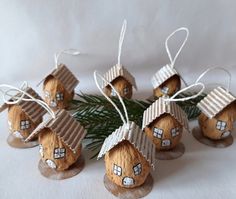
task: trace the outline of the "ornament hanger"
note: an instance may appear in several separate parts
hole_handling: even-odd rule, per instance
[[[2,93],[2,98],[5,104],[13,105],[19,103],[20,101],[24,101],[35,102],[37,103],[45,109],[51,116],[54,120],[56,117],[56,116],[52,109],[43,101],[35,98],[31,95],[29,93],[25,92],[26,88],[28,88],[28,83],[26,82],[24,82],[20,88],[15,87],[7,84],[0,84],[0,92]],[[10,94],[10,92],[13,92],[22,93],[22,95],[18,97],[18,96]],[[6,99],[6,96],[10,97],[15,100],[14,101],[10,101]],[[4,91],[1,88],[8,88],[8,90]],[[24,96],[26,96],[29,98],[24,98]]]
[[[94,79],[97,87],[104,97],[112,104],[119,114],[121,119],[122,120],[124,124],[126,124],[127,129],[129,129],[129,119],[126,107],[122,98],[120,95],[113,86],[110,82],[109,82],[101,75],[96,71],[94,71]],[[123,115],[120,110],[117,106],[111,99],[111,98],[106,95],[102,89],[98,82],[97,78],[98,76],[101,80],[106,82],[114,91],[118,97],[120,102],[121,102],[125,115],[125,118]]]
[[[209,68],[201,74],[198,78],[195,83],[197,83],[209,72],[213,70],[221,70],[225,72],[228,76],[229,80],[228,78],[227,88],[226,91],[229,92],[231,84],[231,80],[232,78],[231,74],[227,69],[220,67],[211,67],[213,68]]]
[[[126,18],[123,22],[122,29],[121,30],[119,42],[118,55],[118,63],[116,64],[120,65],[122,63],[120,62],[121,56],[122,47],[124,39],[124,38],[126,31],[127,26],[127,22]]]
[[[175,93],[172,97],[168,98],[164,98],[164,101],[171,102],[171,101],[175,102],[180,101],[186,101],[197,97],[203,93],[205,89],[205,85],[203,83],[199,82],[198,82],[196,83],[195,83],[182,89]],[[194,87],[196,87],[200,86],[203,88],[196,94],[188,97],[180,98],[175,99],[175,97],[176,97],[180,94]]]
[[[54,54],[55,66],[57,69],[59,64],[58,65],[59,58],[63,55],[61,54],[66,54],[75,56],[80,54],[80,52],[78,50],[74,49],[67,49],[63,50]]]

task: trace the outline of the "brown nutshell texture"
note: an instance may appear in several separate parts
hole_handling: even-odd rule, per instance
[[[146,159],[137,151],[131,143],[127,141],[123,141],[116,146],[108,152],[106,153],[105,158],[106,174],[111,181],[117,185],[123,187],[130,188],[137,187],[143,184],[149,174],[151,169],[150,165]],[[125,177],[129,177],[134,179],[134,184],[130,186],[124,186],[122,182]],[[142,171],[141,171],[140,175],[135,175],[134,172],[133,167],[137,165],[137,164],[141,163],[142,167]],[[122,171],[121,176],[115,175],[113,171],[114,164],[122,168]]]
[[[57,79],[52,76],[49,76],[44,82],[44,86],[43,88],[44,94],[46,90],[50,95],[49,97],[44,96],[44,99],[47,104],[55,111],[59,109],[64,109],[68,107],[69,102],[73,99],[74,93],[68,93],[62,83]],[[57,100],[56,95],[58,93],[62,93],[63,95],[63,100]],[[52,107],[50,104],[51,101],[53,101],[57,103],[57,105],[56,107]]]
[[[222,137],[223,133],[227,131],[230,131],[230,133],[233,129],[234,115],[233,110],[231,105],[229,105],[218,114],[214,117],[211,119],[207,117],[204,113],[201,113],[198,119],[201,130],[204,136],[214,140],[218,140],[223,139],[226,137]],[[222,121],[227,123],[226,128],[223,130],[222,131],[217,129],[217,123],[218,121]]]
[[[119,94],[120,94],[120,96],[125,98],[130,99],[132,98],[133,90],[132,91],[132,86],[127,80],[122,77],[119,77],[117,78],[111,82],[111,83]],[[109,96],[111,96],[111,87],[109,86],[108,85],[105,89],[105,93]],[[128,92],[126,94],[124,91],[125,88],[128,88]]]
[[[11,130],[10,128],[11,133],[15,132],[16,131],[20,132],[24,139],[26,139],[33,131],[42,121],[42,119],[35,123],[23,112],[21,107],[18,105],[10,105],[8,111],[8,119],[11,123]],[[25,121],[26,120],[30,122],[30,128],[22,130],[21,129],[21,121]]]
[[[164,83],[155,89],[153,91],[154,96],[158,97],[158,98],[164,95],[172,96],[174,94],[178,91],[179,91],[179,90],[181,86],[181,81],[179,76],[178,75],[174,75],[174,76],[165,81]],[[161,88],[165,87],[169,88],[168,93],[166,94],[163,93],[161,89],[163,89]]]
[[[173,117],[169,114],[166,113],[164,114],[158,118],[147,127],[145,128],[145,132],[149,138],[151,140],[152,140],[158,150],[169,150],[175,148],[178,143],[179,145],[182,136],[183,130],[183,128],[181,124]],[[157,128],[162,130],[163,131],[162,138],[158,138],[153,135],[154,129],[155,128]],[[175,128],[178,128],[179,130],[179,135],[172,137],[171,130]],[[170,140],[170,145],[168,146],[162,146],[162,140]]]
[[[81,150],[82,148],[81,146],[77,152],[78,153],[73,153],[73,151],[63,143],[57,135],[49,129],[47,128],[45,128],[39,135],[39,144],[41,144],[43,148],[43,154],[42,161],[51,160],[56,164],[56,170],[61,171],[68,169],[71,165],[75,163],[81,154]],[[65,148],[65,157],[59,159],[55,159],[54,156],[54,149],[56,149],[57,148]]]

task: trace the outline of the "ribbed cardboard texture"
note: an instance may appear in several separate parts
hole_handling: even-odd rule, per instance
[[[186,113],[174,102],[168,102],[164,100],[165,99],[161,97],[148,107],[146,111],[144,111],[143,116],[143,120],[142,129],[143,129],[150,124],[156,119],[158,118],[165,113],[169,113],[172,116],[182,125],[185,130],[189,131],[189,127],[188,120]]]
[[[122,66],[117,64],[118,65],[113,66],[109,71],[104,74],[104,79],[105,79],[109,82],[111,82],[117,78],[119,77],[123,77],[124,78],[137,90],[136,82],[134,77]],[[104,89],[107,85],[108,87],[108,83],[105,81],[103,81],[102,86]]]
[[[225,89],[221,87],[217,87],[212,91],[203,99],[197,104],[197,106],[207,117],[212,118],[214,117],[225,108],[230,104],[236,100],[236,99],[231,93],[226,91]]]
[[[86,131],[81,124],[72,117],[67,111],[63,110],[59,110],[55,113],[56,115],[56,119],[51,118],[39,125],[34,131],[26,140],[26,142],[31,140],[32,139],[37,135],[44,129],[47,128],[54,132],[62,141],[65,145],[66,144],[75,154],[79,148],[81,144],[83,139],[85,136],[87,132]]]
[[[35,123],[36,123],[42,119],[42,118],[47,112],[42,106],[35,102],[31,101],[26,101],[22,100],[16,105],[19,105],[27,116]],[[42,100],[42,99],[32,88],[28,87],[25,91],[27,93],[31,95],[32,96],[37,99]],[[17,99],[19,99],[15,97],[19,97],[23,94],[19,93],[13,97],[8,101],[13,101]],[[6,109],[10,105],[6,104],[4,104],[0,107],[0,111],[2,111]],[[24,98],[28,98],[30,97],[24,96]]]
[[[124,125],[120,127],[109,136],[105,140],[98,156],[98,159],[102,158],[106,153],[118,144],[125,140],[129,141],[145,158],[150,164],[154,169],[155,163],[155,145],[148,139],[146,135],[134,122],[130,122],[129,126],[129,130],[126,130],[126,125]]]
[[[178,74],[176,70],[170,66],[168,65],[167,65],[163,67],[158,71],[157,72],[152,78],[151,81],[152,84],[154,89],[158,87],[171,77]]]

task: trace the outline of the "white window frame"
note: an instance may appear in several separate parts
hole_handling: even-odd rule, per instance
[[[167,139],[163,139],[165,140],[162,140],[161,145],[163,147],[167,147],[171,146],[171,140]],[[163,142],[164,144],[166,140],[167,141],[169,142],[169,145],[164,145]]]
[[[126,86],[123,90],[124,95],[127,95],[130,91],[129,87]]]
[[[172,128],[171,131],[172,138],[173,137],[175,137],[179,135],[179,128],[177,126],[176,128]]]
[[[57,92],[56,95],[56,100],[59,101],[63,101],[64,99],[64,94],[61,92]]]
[[[134,174],[136,175],[140,175],[142,171],[142,167],[141,163],[136,164],[133,168]]]
[[[135,182],[134,178],[128,177],[127,176],[123,178],[122,183],[123,185],[129,187],[127,186],[131,186],[135,184]],[[128,184],[124,183],[126,180],[129,180],[129,183]],[[131,182],[133,183],[130,183]]]
[[[65,157],[66,153],[66,149],[64,148],[55,148],[54,151],[54,159],[60,159]]]
[[[50,98],[50,92],[45,90],[44,93],[45,98]]]
[[[122,168],[119,166],[115,164],[113,166],[113,173],[116,175],[121,176],[122,174]]]
[[[39,152],[42,158],[43,156],[44,158],[44,150],[42,144],[40,144],[39,147]]]
[[[114,96],[115,98],[116,94],[116,93],[114,89],[112,87],[111,89],[111,96]]]
[[[56,163],[52,160],[48,159],[45,161],[48,166],[53,169],[56,169],[57,167]]]
[[[159,139],[161,139],[163,135],[163,131],[164,132],[162,129],[155,127],[153,129],[153,136]]]
[[[31,126],[30,121],[28,120],[21,120],[20,123],[20,129],[23,130],[29,129]]]
[[[164,87],[161,87],[161,92],[164,94],[168,94],[169,90],[170,89],[166,86],[162,86]]]
[[[216,128],[221,131],[224,131],[225,130],[227,126],[227,122],[219,120],[218,120],[216,124]]]

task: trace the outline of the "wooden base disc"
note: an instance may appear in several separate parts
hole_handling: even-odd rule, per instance
[[[140,186],[135,188],[124,188],[119,186],[115,184],[108,178],[106,174],[105,173],[104,180],[104,184],[107,190],[115,196],[121,199],[134,199],[141,198],[147,195],[151,192],[154,183],[151,174],[149,174],[146,180],[143,185]]]
[[[212,147],[219,148],[224,148],[229,146],[233,144],[233,139],[232,135],[228,136],[228,137],[221,140],[213,140],[208,138],[203,135],[200,128],[199,127],[195,127],[192,131],[192,133],[195,139],[199,141],[201,143]]]
[[[156,159],[163,160],[171,160],[176,159],[182,156],[183,155],[185,151],[185,147],[183,143],[179,143],[176,147],[170,150],[162,151],[156,150]]]
[[[7,139],[7,143],[12,147],[17,148],[23,148],[21,149],[28,148],[32,148],[36,146],[38,146],[38,141],[36,140],[28,142],[23,142],[25,141],[19,138],[17,138],[11,134],[10,134]]]
[[[38,168],[40,172],[44,177],[54,180],[61,180],[70,178],[80,173],[83,169],[85,165],[85,161],[82,155],[81,155],[77,161],[77,162],[70,166],[67,170],[63,171],[57,171],[48,167],[48,165],[41,160],[39,161]]]

